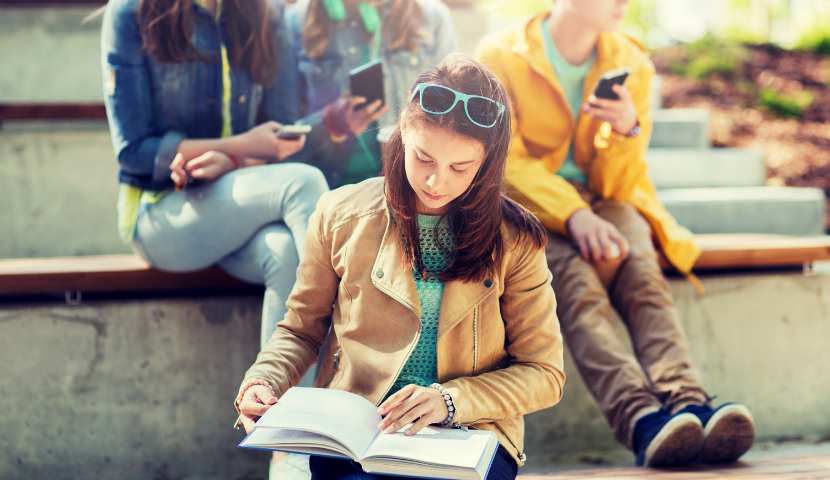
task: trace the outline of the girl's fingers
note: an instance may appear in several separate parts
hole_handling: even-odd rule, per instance
[[[598,241],[599,241],[602,259],[609,260],[615,257],[612,251],[613,250],[612,243],[613,243],[607,231],[603,229],[598,232]]]
[[[194,172],[194,170],[205,167],[212,164],[216,163],[217,159],[213,156],[208,154],[204,154],[191,160],[185,165],[184,169],[189,172]]]
[[[625,85],[614,85],[612,88],[614,92],[618,94],[623,102],[633,101],[632,100],[631,94]]]
[[[595,234],[588,234],[587,237],[587,241],[591,256],[591,261],[598,261],[601,257],[601,251],[598,239]]]
[[[417,421],[408,429],[405,432],[406,435],[414,435],[424,428],[435,422],[434,420],[431,421],[427,415],[423,416]]]
[[[404,417],[409,411],[418,405],[418,402],[412,396],[410,396],[393,408],[386,416],[378,426],[379,430],[385,430],[389,433],[392,433],[406,424],[400,424],[400,419]],[[393,424],[398,425],[396,430],[390,430]]]
[[[388,105],[384,105],[379,108],[369,117],[367,125],[378,120],[379,119],[385,114],[389,111],[390,107]]]
[[[348,100],[350,106],[353,108],[358,105],[367,101],[366,97],[360,96],[350,96]]]
[[[622,234],[616,232],[611,234],[611,240],[617,244],[619,248],[620,254],[619,258],[624,260],[628,256],[630,249],[629,244],[627,240]]]
[[[378,407],[378,412],[382,415],[387,415],[390,411],[404,400],[409,397],[414,389],[414,385],[408,385],[396,392],[392,395]]]
[[[408,425],[417,421],[422,418],[427,417],[430,410],[428,406],[422,403],[416,405],[405,413],[403,416],[390,427],[386,429],[386,433],[394,433]],[[417,429],[415,432],[411,427],[404,432],[409,435],[417,433]]]
[[[590,256],[586,235],[582,237],[577,239],[577,242],[582,258],[589,262]]]
[[[246,433],[250,433],[253,429],[255,425],[256,420],[258,420],[258,418],[252,418],[243,414],[244,415],[241,415],[240,419],[246,431]]]

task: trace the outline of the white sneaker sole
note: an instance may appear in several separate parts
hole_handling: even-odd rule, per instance
[[[745,406],[739,404],[722,406],[710,419],[704,431],[704,440],[701,455],[701,461],[705,463],[733,462],[740,458],[753,445],[755,434],[754,421],[750,412]]]
[[[664,467],[682,465],[690,462],[699,454],[704,438],[704,430],[700,421],[695,415],[687,413],[674,416],[658,433],[650,443],[645,453],[644,464],[650,467]]]

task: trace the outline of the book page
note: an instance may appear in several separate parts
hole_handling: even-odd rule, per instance
[[[377,427],[382,419],[375,405],[359,395],[344,391],[328,389],[292,387],[257,422],[256,428],[264,427],[297,430],[328,436],[349,449],[352,458],[356,459],[360,458],[379,432]]]
[[[407,436],[403,433],[388,434],[384,433],[379,434],[364,455],[364,459],[384,457],[395,457],[428,464],[455,466],[474,469],[478,466],[490,440],[495,435],[491,432],[484,432],[472,430],[465,431],[457,429],[427,427],[415,435]]]
[[[347,458],[351,456],[349,450],[338,442],[328,437],[314,433],[302,431],[276,428],[257,428],[240,443],[240,447],[250,447],[276,449],[312,455],[318,455],[337,456]]]

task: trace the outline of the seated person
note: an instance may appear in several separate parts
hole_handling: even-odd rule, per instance
[[[286,140],[274,136],[283,124],[292,123],[297,116],[295,63],[285,22],[283,1],[277,0],[139,0],[115,0],[108,2],[103,20],[102,53],[105,104],[119,169],[118,221],[121,237],[142,258],[156,268],[176,272],[198,270],[216,264],[238,279],[266,285],[262,316],[262,334],[266,339],[286,313],[285,302],[295,282],[295,273],[310,216],[321,194],[329,189],[320,170],[307,165],[281,162],[302,149],[305,138]]]
[[[394,124],[407,104],[406,92],[422,72],[435,65],[455,48],[455,35],[449,8],[439,0],[300,0],[286,11],[294,51],[298,64],[298,101],[303,122],[315,126],[303,151],[293,158],[319,167],[325,175],[331,188],[364,180],[378,175],[381,169],[380,146],[377,140],[378,127]],[[382,106],[379,100],[360,108],[365,98],[349,95],[349,73],[353,69],[375,60],[380,60],[384,73],[383,92],[386,103]]]
[[[651,129],[649,97],[654,68],[642,46],[617,30],[627,2],[615,0],[557,0],[551,10],[484,38],[479,46],[478,56],[501,79],[515,104],[512,147],[508,160],[506,178],[510,194],[537,215],[550,232],[546,251],[563,331],[581,375],[608,420],[618,441],[634,451],[639,465],[661,466],[680,465],[699,457],[704,462],[734,461],[751,447],[754,437],[753,419],[746,406],[728,403],[715,410],[709,405],[712,398],[703,390],[666,280],[659,266],[653,237],[671,264],[688,275],[700,251],[689,231],[678,225],[658,200],[644,161]],[[624,86],[614,87],[618,100],[597,99],[592,93],[603,72],[627,66],[632,70]],[[615,309],[625,322],[637,356],[632,355],[615,322]]]
[[[419,77],[397,128],[384,151],[384,175],[324,194],[310,222],[309,233],[296,285],[288,301],[289,312],[246,375],[235,402],[247,431],[284,392],[297,384],[307,368],[315,362],[321,349],[326,348],[316,386],[350,391],[375,403],[384,418],[377,428],[394,432],[413,422],[406,434],[414,434],[426,425],[465,426],[494,432],[500,443],[488,479],[514,479],[523,460],[523,415],[558,403],[565,379],[562,367],[562,345],[544,252],[545,229],[531,214],[502,194],[501,187],[510,138],[510,108],[507,94],[495,76],[470,57],[454,53]],[[312,479],[379,479],[363,472],[347,460],[311,456]]]

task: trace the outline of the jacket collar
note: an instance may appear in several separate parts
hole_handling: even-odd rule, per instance
[[[530,68],[547,81],[558,94],[565,108],[570,112],[570,107],[565,100],[564,90],[551,65],[546,53],[542,30],[543,22],[549,15],[549,11],[531,17],[524,22],[517,31],[513,47],[513,52],[525,60]],[[612,32],[602,32],[599,37],[595,60],[584,81],[583,104],[587,101],[600,77],[606,71],[625,66],[621,64],[616,66],[614,59],[618,58],[617,52],[619,48]]]
[[[372,281],[375,287],[387,294],[411,310],[420,322],[421,308],[413,272],[403,266],[404,251],[400,233],[387,205],[385,216],[386,220],[386,227],[379,251],[372,269]],[[489,295],[500,288],[500,280],[494,276],[487,281],[466,283],[456,280],[444,283],[439,316],[438,335],[439,339],[455,326]]]

